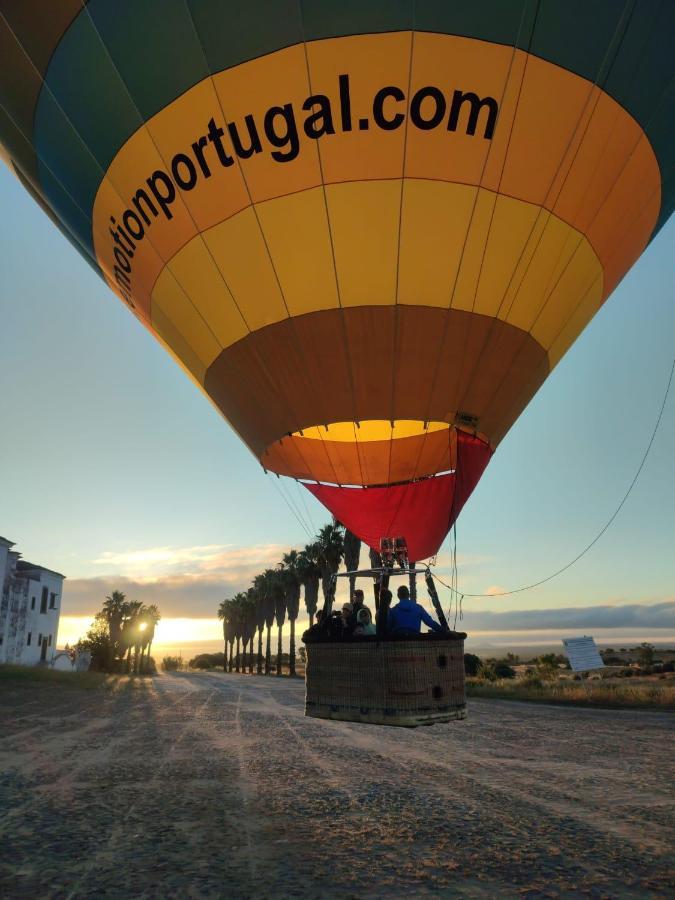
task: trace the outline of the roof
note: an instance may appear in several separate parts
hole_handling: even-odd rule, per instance
[[[7,547],[12,547],[14,546],[14,542],[12,542],[5,538],[1,536],[0,537],[0,545],[3,545]]]
[[[18,571],[26,571],[30,570],[43,571],[57,576],[63,578],[67,577],[61,573],[60,573],[43,566],[32,563],[26,560],[19,560],[16,567]]]

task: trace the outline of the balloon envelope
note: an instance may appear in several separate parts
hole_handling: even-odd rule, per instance
[[[403,534],[419,556],[434,554],[498,444],[546,377],[671,213],[674,201],[672,122],[675,118],[674,61],[675,5],[650,2],[546,3],[475,0],[471,3],[288,0],[221,3],[214,0],[60,1],[45,11],[37,0],[0,0],[0,135],[4,155],[26,187],[145,326],[163,343],[204,390],[267,470],[301,479],[354,531],[376,546],[378,537]]]

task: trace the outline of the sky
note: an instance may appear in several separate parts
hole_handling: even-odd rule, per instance
[[[161,607],[165,638],[219,633],[214,614],[221,599],[247,586],[253,575],[276,562],[289,547],[302,547],[330,516],[301,486],[266,474],[210,402],[112,294],[0,163],[0,531],[28,559],[66,574],[59,644],[81,629],[113,588]],[[660,409],[675,350],[675,221],[671,219],[545,383],[501,445],[457,523],[459,590],[492,596],[463,599],[463,627],[486,633],[623,628],[623,635],[675,638],[675,385],[641,477],[617,519],[590,552],[567,572],[537,589],[503,597],[494,595],[544,578],[574,557],[592,540],[616,508],[639,466]],[[438,572],[444,578],[450,557],[447,540],[439,556]],[[449,606],[449,592],[441,590],[443,605]]]

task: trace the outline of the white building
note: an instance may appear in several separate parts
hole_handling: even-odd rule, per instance
[[[0,536],[0,663],[33,665],[41,662],[49,664],[55,655],[64,576],[58,573],[21,559],[21,554],[13,550],[14,544]]]

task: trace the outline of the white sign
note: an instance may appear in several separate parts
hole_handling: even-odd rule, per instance
[[[571,668],[575,672],[579,672],[602,668],[604,664],[593,638],[588,636],[578,638],[564,639],[563,643]]]

